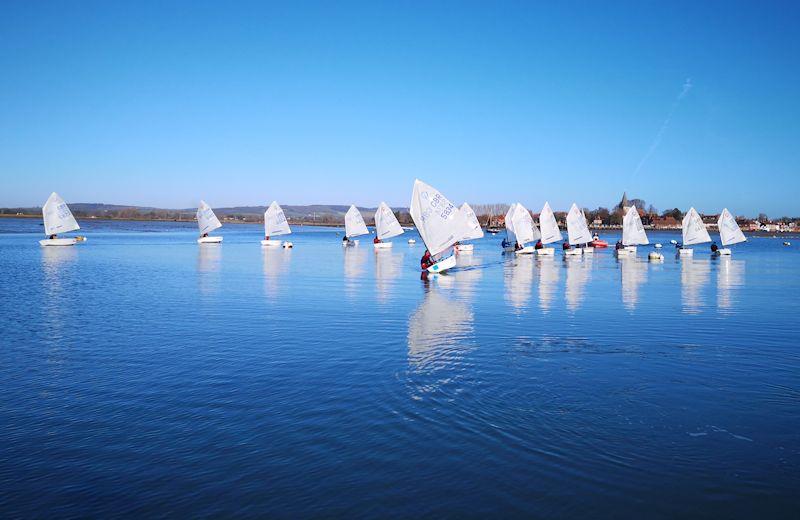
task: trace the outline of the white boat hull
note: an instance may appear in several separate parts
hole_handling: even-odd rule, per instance
[[[414,239],[408,239],[408,244],[415,244],[416,242],[416,240]]]
[[[270,239],[271,240],[261,240],[261,245],[267,247],[279,247],[283,245],[283,241]]]
[[[663,261],[665,257],[661,253],[653,251],[648,254],[648,259],[651,261]]]
[[[534,254],[536,250],[535,251],[535,246],[526,246],[521,249],[515,251],[517,255],[521,255]]]
[[[537,255],[540,256],[554,256],[555,250],[554,248],[550,247],[546,247],[536,250]]]
[[[580,256],[583,254],[580,249],[574,248],[570,248],[572,249],[564,250],[564,256],[571,257],[575,257]]]
[[[223,241],[223,237],[219,236],[208,236],[206,237],[202,237],[197,240],[198,245],[199,244],[218,244],[222,242]]]
[[[374,249],[376,250],[380,250],[391,249],[392,247],[392,242],[381,242],[379,243],[375,243],[374,245]]]
[[[617,257],[626,257],[635,256],[635,251],[631,251],[626,248],[622,249],[619,249],[615,250]]]
[[[474,244],[459,244],[461,245],[455,246],[455,251],[461,253],[469,253],[473,252],[474,248]]]
[[[732,252],[730,249],[727,248],[717,249],[716,254],[719,256],[731,256]]]
[[[678,256],[682,258],[688,257],[692,257],[693,255],[693,249],[685,248],[680,248],[682,249],[678,249]]]
[[[582,254],[593,254],[594,252],[594,247],[583,247],[585,248],[581,248]]]
[[[40,240],[39,242],[41,246],[74,246],[77,242],[77,238],[57,238],[55,239],[48,239]]]
[[[448,257],[441,260],[427,269],[428,273],[440,273],[452,268],[456,266],[456,259],[454,255]]]
[[[637,252],[637,247],[635,246],[625,246],[624,249],[630,252],[635,255]]]
[[[347,241],[343,241],[342,244],[343,247],[353,247],[358,246],[358,245],[360,241],[358,240],[349,240]]]

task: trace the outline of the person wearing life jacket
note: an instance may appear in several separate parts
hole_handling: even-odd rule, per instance
[[[515,251],[518,251],[522,249],[522,247],[519,243],[518,241],[516,242],[515,243]]]
[[[265,235],[265,241],[269,241],[270,239],[269,235]]]
[[[502,247],[505,249],[511,245],[510,241],[506,238],[504,238],[502,242]]]
[[[345,235],[342,240],[343,243],[347,243],[348,241],[348,237]]]
[[[373,243],[376,244],[377,244],[382,242],[380,238],[376,235],[377,236],[373,239]]]
[[[208,237],[208,233],[203,233],[202,236],[202,238]]]
[[[541,241],[542,240],[538,240],[536,244],[535,245],[535,249],[540,250],[538,249],[543,249],[544,246],[543,245]]]
[[[621,240],[617,240],[615,247],[617,251],[618,250],[624,249],[624,246]]]
[[[718,250],[719,249],[716,243],[717,242],[713,242],[710,247],[712,252],[712,253],[716,253]]]
[[[429,250],[426,249],[425,252],[420,261],[421,270],[426,271],[430,267],[435,264],[433,259],[430,254]]]
[[[57,237],[57,235],[55,234],[53,234],[49,236],[50,241],[51,240],[55,240]]]
[[[562,249],[564,250],[568,250],[570,249],[570,245],[568,241],[565,241],[562,245]]]

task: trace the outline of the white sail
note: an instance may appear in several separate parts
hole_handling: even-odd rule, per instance
[[[684,246],[711,242],[711,239],[706,228],[706,227],[697,211],[692,206],[684,217],[682,223],[682,242]]]
[[[586,244],[592,242],[592,236],[588,228],[585,216],[574,202],[567,215],[567,227],[569,244],[572,245]]]
[[[637,209],[635,206],[631,206],[627,211],[623,219],[623,228],[622,241],[623,245],[627,246],[644,245],[649,244],[649,241],[645,231]]]
[[[723,246],[727,246],[746,241],[746,238],[741,230],[732,214],[725,208],[724,208],[718,220],[718,226],[721,239]]]
[[[433,187],[416,179],[413,188],[410,212],[418,231],[431,255],[436,256],[449,248],[456,242],[460,240],[464,230],[467,226],[465,219],[459,209]]]
[[[525,244],[538,240],[541,236],[538,229],[535,225],[529,211],[521,204],[517,202],[512,219],[514,232],[518,243],[524,247]]]
[[[196,215],[201,236],[202,235],[210,232],[221,227],[222,225],[209,205],[205,201],[201,200]]]
[[[349,238],[369,233],[369,232],[362,216],[358,209],[352,204],[345,215],[345,235]]]
[[[516,241],[516,236],[514,232],[513,223],[513,217],[516,207],[516,203],[512,203],[507,212],[504,219],[505,224],[507,237],[508,241],[512,243]]]
[[[484,235],[483,231],[475,213],[468,203],[464,202],[460,208],[460,210],[467,224],[467,230],[461,239],[462,241],[482,238]]]
[[[264,213],[265,225],[265,236],[269,237],[290,234],[291,232],[288,222],[282,209],[275,200],[271,204]]]
[[[375,217],[376,234],[379,239],[384,240],[403,234],[404,232],[392,210],[385,202],[381,202],[375,213]]]
[[[80,229],[78,224],[65,202],[57,193],[53,192],[47,200],[42,210],[45,230],[45,234],[49,236],[55,234],[64,233]]]
[[[548,202],[546,202],[539,216],[539,223],[542,237],[541,240],[543,245],[552,243],[562,241],[563,237],[559,229],[555,216]]]

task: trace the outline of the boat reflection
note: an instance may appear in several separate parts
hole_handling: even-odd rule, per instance
[[[43,292],[44,296],[42,307],[45,325],[54,333],[49,337],[54,337],[65,329],[67,322],[64,305],[69,299],[70,287],[73,283],[75,272],[77,268],[78,252],[78,247],[41,247]]]
[[[510,306],[517,312],[524,310],[529,304],[534,273],[534,256],[525,254],[527,255],[518,255],[511,261],[505,264],[504,274],[505,290],[505,298]]]
[[[390,249],[379,250],[374,250],[375,258],[375,277],[377,292],[377,298],[380,303],[384,303],[389,300],[390,292],[401,273],[405,255],[404,252],[395,253]]]
[[[349,295],[353,295],[357,291],[360,284],[362,284],[365,273],[365,268],[369,251],[360,247],[343,247],[345,292]]]
[[[435,286],[431,285],[426,288],[424,300],[411,315],[408,324],[408,358],[410,366],[416,371],[431,371],[447,367],[462,356],[466,349],[464,341],[473,334],[473,314],[469,306],[462,302],[445,297]]]
[[[717,305],[720,310],[731,310],[734,304],[734,292],[745,284],[745,260],[734,260],[728,256],[718,258],[717,283]]]
[[[701,312],[703,306],[702,289],[708,282],[710,277],[710,261],[691,258],[684,258],[680,260],[681,270],[681,289],[683,313],[694,314]]]
[[[631,311],[635,310],[638,302],[638,294],[639,286],[647,281],[647,274],[648,264],[645,262],[640,262],[634,257],[621,257],[617,259],[620,266],[621,276],[621,290],[623,306],[627,309]]]
[[[579,309],[585,298],[585,287],[589,279],[592,260],[592,256],[587,256],[570,259],[565,256],[566,280],[565,296],[567,309],[574,312]]]
[[[219,288],[219,273],[222,257],[222,245],[206,244],[198,247],[198,257],[197,266],[198,278],[201,292],[208,294],[217,292]]]
[[[550,308],[558,286],[560,266],[553,256],[545,256],[536,259],[539,269],[539,305],[542,311],[547,312]]]
[[[282,283],[285,279],[289,268],[292,249],[285,249],[281,247],[262,247],[262,252],[264,283],[264,291],[267,296],[277,296],[281,291],[283,287]]]
[[[462,254],[457,256],[457,269],[452,270],[448,275],[455,280],[454,286],[461,300],[467,303],[472,302],[477,292],[477,287],[479,282],[483,276],[483,267],[481,257],[472,253],[470,254]]]

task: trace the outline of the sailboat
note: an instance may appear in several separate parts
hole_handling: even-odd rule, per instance
[[[525,245],[533,243],[542,237],[532,218],[530,212],[520,203],[516,203],[512,218],[513,228],[516,236],[516,240],[520,248],[516,250],[516,254],[533,254],[535,251],[535,245]]]
[[[516,208],[516,203],[512,203],[505,216],[504,222],[506,230],[506,237],[503,241],[502,244],[504,252],[514,252],[516,249],[517,238],[514,232],[512,218]]]
[[[53,192],[47,200],[42,209],[45,231],[48,238],[39,241],[41,246],[70,246],[74,245],[78,242],[78,238],[74,237],[66,238],[57,238],[57,234],[70,232],[80,229],[80,227],[63,199],[57,193]]]
[[[678,253],[680,257],[693,256],[693,249],[687,248],[686,246],[712,242],[704,222],[694,207],[691,207],[682,220],[682,244],[679,245]]]
[[[342,242],[343,246],[357,246],[360,240],[352,240],[353,237],[363,235],[369,233],[368,229],[360,212],[354,205],[351,205],[345,216],[345,238]]]
[[[433,187],[417,179],[414,183],[410,208],[410,213],[419,233],[435,263],[426,270],[431,273],[443,272],[455,266],[456,260],[455,255],[443,256],[460,238],[467,226],[466,220],[458,208]]]
[[[559,228],[553,212],[548,202],[545,202],[539,217],[539,221],[541,236],[541,242],[543,246],[551,243],[563,241],[563,237]],[[539,256],[553,256],[555,249],[551,247],[542,247],[536,251]]]
[[[265,239],[261,241],[261,246],[272,247],[278,247],[283,246],[290,249],[293,245],[291,242],[272,239],[271,237],[292,234],[287,220],[283,211],[276,201],[273,201],[265,212],[264,217]]]
[[[623,218],[622,249],[616,249],[616,253],[618,257],[625,256],[635,256],[637,251],[636,245],[647,245],[649,242],[636,206],[630,206],[627,210]]]
[[[375,219],[376,233],[377,239],[381,241],[374,244],[375,250],[384,249],[392,248],[392,242],[386,242],[382,241],[394,237],[404,233],[404,232],[392,210],[385,202],[381,202],[375,213]]]
[[[571,246],[585,245],[580,248],[573,247],[565,251],[565,256],[578,256],[585,254],[593,253],[593,247],[585,246],[594,240],[588,228],[585,216],[575,203],[573,203],[567,215],[567,221],[568,241]]]
[[[220,236],[208,236],[208,233],[221,227],[222,225],[209,205],[205,201],[201,200],[196,214],[199,230],[201,237],[196,241],[200,244],[217,244],[222,242],[223,238]]]
[[[731,251],[727,246],[743,242],[747,240],[732,214],[725,207],[718,218],[718,227],[723,248],[715,250],[717,255],[731,256]]]
[[[484,235],[483,231],[475,213],[468,203],[464,202],[460,208],[460,210],[467,223],[467,228],[464,234],[459,241],[459,244],[455,246],[455,251],[458,253],[471,253],[474,248],[474,244],[464,244],[460,242],[482,238]]]

